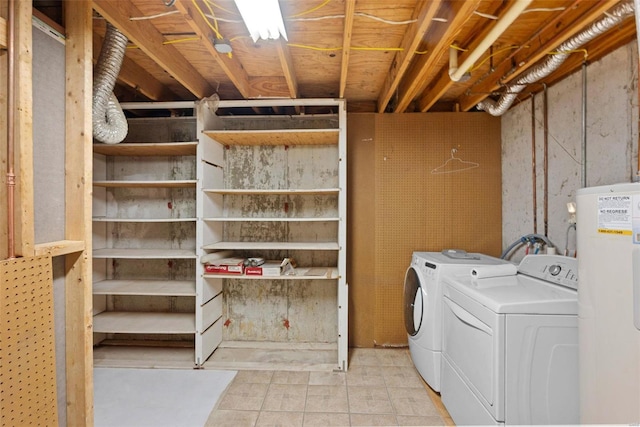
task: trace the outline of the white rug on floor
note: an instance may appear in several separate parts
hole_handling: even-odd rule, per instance
[[[202,427],[220,396],[236,375],[237,371],[211,370],[110,368],[94,368],[94,419],[95,427],[130,427],[153,426],[182,427]]]

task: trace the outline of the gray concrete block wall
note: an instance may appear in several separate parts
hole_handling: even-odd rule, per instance
[[[638,141],[637,45],[635,41],[622,47],[603,58],[587,66],[586,173],[586,186],[636,181]],[[575,249],[575,231],[569,229],[567,203],[575,201],[575,193],[582,185],[582,73],[578,72],[547,89],[548,143],[548,197],[547,234],[561,255],[567,249],[572,256]],[[537,233],[544,234],[543,106],[543,96],[541,93],[513,107],[502,117],[503,250],[520,237],[534,232],[532,160],[532,105],[535,110],[534,120],[536,148]],[[519,261],[524,255],[524,246],[510,253],[512,261]]]

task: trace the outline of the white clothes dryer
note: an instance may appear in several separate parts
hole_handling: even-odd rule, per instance
[[[476,277],[470,275],[444,278],[443,289],[442,401],[456,425],[490,425],[515,424],[538,425],[579,424],[577,284],[578,266],[575,258],[552,255],[529,255],[522,260],[516,273],[481,276],[479,267]]]
[[[436,391],[440,391],[440,379],[442,336],[441,328],[442,298],[441,280],[446,275],[453,274],[470,273],[474,267],[510,264],[509,262],[492,256],[476,253],[468,253],[462,250],[455,250],[451,249],[440,252],[413,252],[411,264],[405,273],[404,290],[404,317],[411,357],[416,368],[424,380]]]

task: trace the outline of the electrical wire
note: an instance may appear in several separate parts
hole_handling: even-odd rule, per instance
[[[193,3],[197,10],[204,19],[209,27],[213,30],[216,35],[218,39],[223,39],[223,37],[218,31],[211,23],[199,6],[196,0],[192,0],[192,4]]]
[[[287,46],[306,49],[320,51],[339,51],[343,49],[343,47],[318,47],[314,46],[291,43],[287,43]],[[404,48],[394,47],[349,47],[349,50],[364,51],[404,51]],[[414,54],[425,54],[429,51],[415,51]]]
[[[489,55],[481,61],[476,65],[472,67],[469,71],[471,72],[475,71],[481,67],[484,63],[494,56],[498,54],[507,50],[518,49],[522,46],[520,46],[512,45],[498,50]],[[523,47],[527,48],[530,46],[525,46]]]
[[[205,2],[209,3],[213,6],[218,8],[223,11],[229,13],[233,15],[237,15],[238,14],[234,12],[226,9],[221,6],[218,4],[210,0],[205,0]]]
[[[138,21],[154,19],[174,14],[181,13],[177,10],[172,10],[174,11],[170,11],[148,16],[130,17],[129,20],[132,21]]]
[[[331,1],[329,0],[325,0],[324,3],[320,4],[320,5],[310,9],[294,15],[292,15],[288,18],[293,18],[305,15],[306,14],[313,12],[320,9],[325,6]]]

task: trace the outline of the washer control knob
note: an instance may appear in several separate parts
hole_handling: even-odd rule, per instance
[[[561,271],[561,266],[559,265],[551,265],[549,268],[549,273],[553,276],[557,276]]]

